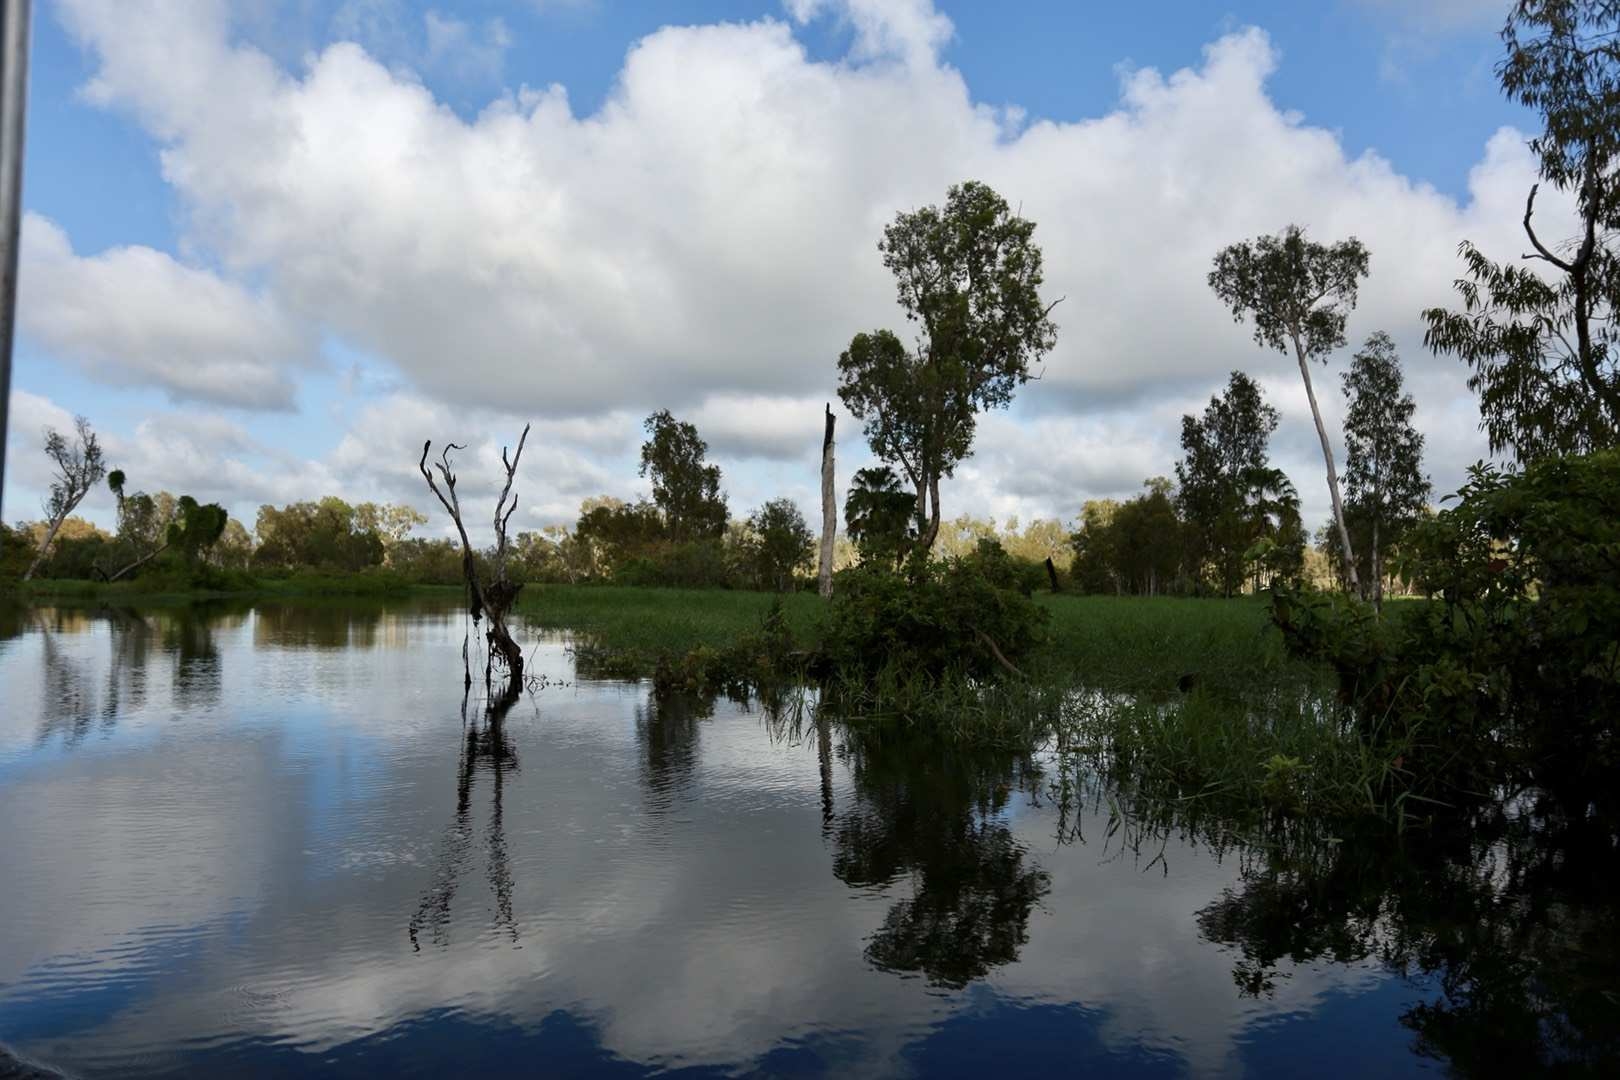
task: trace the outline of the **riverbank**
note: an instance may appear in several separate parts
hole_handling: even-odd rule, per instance
[[[1196,802],[1242,818],[1277,811],[1322,817],[1371,816],[1406,820],[1411,808],[1396,801],[1422,784],[1399,770],[1408,746],[1361,739],[1336,699],[1331,671],[1288,657],[1263,600],[1109,597],[1046,594],[1034,598],[1048,616],[1041,643],[1025,659],[1022,676],[987,685],[961,683],[823,687],[842,720],[936,736],[955,743],[1021,745],[1054,739],[1064,758],[1108,779],[1113,790],[1158,804]],[[757,636],[774,606],[795,647],[811,653],[819,647],[825,606],[817,595],[555,584],[526,587],[516,609],[527,629],[567,634],[582,678],[637,679],[677,672],[694,656],[711,658]],[[221,601],[363,608],[401,603],[458,604],[460,588],[410,585],[388,575],[297,575],[252,581],[251,588],[224,590],[156,590],[151,583],[34,582],[10,592],[26,603],[60,606],[170,606]],[[700,677],[688,688],[701,697],[736,685],[709,685]]]
[[[1083,679],[1090,686],[1134,693],[1169,692],[1195,685],[1215,689],[1244,687],[1287,670],[1297,674],[1304,669],[1285,654],[1280,634],[1271,625],[1264,601],[1253,597],[1233,600],[1049,595],[1034,598],[1049,614],[1045,640],[1029,667],[1033,678]],[[824,604],[814,593],[773,594],[737,591],[660,589],[607,586],[537,585],[526,588],[516,608],[532,626],[578,632],[621,666],[650,674],[660,659],[679,656],[699,647],[721,649],[756,630],[779,598],[785,624],[796,639],[814,648]]]

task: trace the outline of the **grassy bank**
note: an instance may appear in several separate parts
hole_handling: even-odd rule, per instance
[[[1130,693],[1171,692],[1194,684],[1212,689],[1236,689],[1283,675],[1298,676],[1305,670],[1284,655],[1280,635],[1270,624],[1265,605],[1259,599],[1213,600],[1045,595],[1036,598],[1050,615],[1047,638],[1030,667],[1032,676],[1041,681],[1073,682]],[[517,608],[534,627],[579,631],[599,650],[649,674],[660,656],[677,656],[699,647],[722,648],[757,628],[776,598],[766,593],[592,586],[543,585],[526,588]],[[795,638],[814,647],[823,605],[817,595],[801,592],[781,596],[785,619]]]
[[[1219,806],[1222,813],[1402,816],[1401,747],[1368,743],[1342,723],[1328,670],[1290,659],[1261,599],[1212,600],[1041,595],[1036,600],[1049,615],[1043,642],[1025,662],[1026,679],[1009,679],[993,686],[935,685],[888,670],[878,685],[831,683],[822,692],[846,721],[895,726],[960,742],[1017,745],[1054,738],[1065,760],[1141,799]],[[706,651],[719,652],[754,634],[779,599],[785,627],[799,648],[816,649],[825,607],[817,595],[600,586],[530,585],[517,604],[528,627],[571,632],[581,673],[596,677],[644,677]],[[462,595],[455,587],[411,586],[387,575],[295,576],[254,580],[241,590],[164,589],[151,579],[128,583],[37,581],[15,591],[25,600],[56,605],[154,605],[223,598],[331,605],[393,599],[452,604]]]

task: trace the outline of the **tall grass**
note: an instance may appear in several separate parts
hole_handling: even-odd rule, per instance
[[[756,631],[777,598],[773,593],[721,590],[695,590],[606,586],[530,585],[521,594],[516,608],[530,627],[574,631],[579,645],[588,645],[601,657],[617,656],[622,667],[650,675],[660,658],[680,656],[700,647],[723,648],[745,634]],[[823,604],[814,593],[781,594],[784,617],[794,635],[810,641]]]
[[[1404,822],[1433,808],[1412,792],[1413,776],[1401,768],[1413,748],[1402,740],[1360,731],[1333,698],[1286,683],[1235,697],[1201,690],[1168,701],[1080,692],[1065,701],[1056,737],[1059,755],[1084,766],[1127,797],[1159,803],[1202,802],[1223,814],[1249,818],[1270,814],[1349,818],[1369,815]]]

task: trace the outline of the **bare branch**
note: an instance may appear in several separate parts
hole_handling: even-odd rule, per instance
[[[1574,266],[1553,254],[1540,240],[1536,234],[1531,223],[1534,203],[1540,184],[1533,184],[1527,200],[1523,223],[1527,235],[1539,254],[1524,256],[1528,258],[1539,258],[1549,262],[1568,273],[1574,273]]]

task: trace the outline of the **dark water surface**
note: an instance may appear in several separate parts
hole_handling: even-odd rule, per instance
[[[0,1040],[17,1055],[80,1076],[692,1075],[1242,1075],[1387,1076],[1564,1063],[1596,1070],[1610,1063],[1620,999],[1612,966],[1614,918],[1600,879],[1568,881],[1568,857],[1528,857],[1513,828],[1432,857],[1336,842],[1293,862],[1180,828],[1135,849],[1103,798],[1065,805],[1051,759],[1037,749],[967,755],[812,723],[794,732],[755,707],[650,702],[646,686],[581,679],[561,638],[535,638],[533,667],[551,682],[490,729],[476,700],[462,711],[462,616],[444,608],[259,607],[0,613]]]

